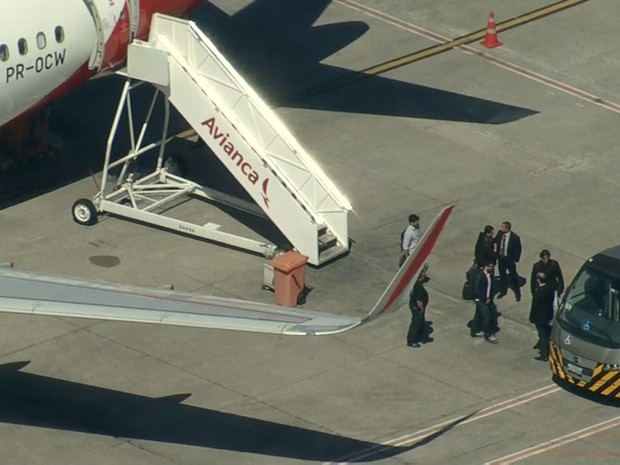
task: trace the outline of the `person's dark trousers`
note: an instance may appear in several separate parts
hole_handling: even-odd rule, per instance
[[[515,263],[508,260],[506,258],[500,257],[498,260],[498,264],[500,280],[500,292],[505,294],[507,291],[509,286],[514,290],[515,296],[520,299],[521,295],[520,286],[518,280],[518,276]]]
[[[479,314],[480,314],[478,303],[476,301],[475,306],[475,310],[473,318],[468,322],[467,326],[468,326],[470,330],[470,334],[472,337],[476,337],[477,333],[481,331],[481,328],[479,327],[480,323],[480,318]]]
[[[536,325],[537,330],[539,338],[539,347],[540,353],[542,357],[548,358],[549,354],[549,347],[551,328],[549,325]]]
[[[412,316],[411,321],[407,335],[407,344],[415,343],[419,343],[422,339],[425,319],[423,314],[417,310],[411,310]]]
[[[485,338],[487,338],[494,334],[491,327],[491,311],[489,307],[485,302],[481,301],[477,301],[476,304],[476,314],[475,314],[473,327],[475,328],[475,332],[483,331]]]
[[[489,329],[492,334],[495,334],[499,329],[498,321],[499,315],[499,311],[498,313],[497,307],[493,301],[490,302],[487,306],[489,310]]]

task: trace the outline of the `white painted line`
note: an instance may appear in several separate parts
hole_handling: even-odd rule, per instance
[[[557,438],[523,450],[486,463],[484,465],[498,465],[511,464],[575,441],[620,425],[620,416],[613,418],[591,426]]]
[[[561,390],[557,385],[553,384],[547,386],[499,403],[481,410],[462,422],[458,423],[459,418],[455,418],[443,422],[420,431],[393,439],[383,443],[384,445],[401,446],[406,446],[418,440],[423,439],[451,424],[455,423],[459,426],[473,422],[489,416],[523,404]]]
[[[424,439],[434,434],[451,425],[459,426],[476,421],[545,396],[561,390],[556,384],[546,386],[496,404],[473,413],[469,418],[465,416],[453,418],[415,432],[404,435],[385,441],[379,445],[374,446],[342,458],[339,462],[326,462],[325,465],[336,463],[346,463],[349,461],[359,461],[367,458],[383,450],[387,447],[405,447]]]
[[[476,55],[497,66],[528,78],[542,84],[601,107],[616,113],[620,113],[620,104],[600,98],[595,95],[562,82],[535,72],[524,67],[509,62],[483,52],[467,45],[460,45],[453,48],[460,49],[469,54]],[[453,39],[446,37],[410,23],[409,23],[367,6],[359,4],[352,0],[335,0],[337,3],[363,13],[374,18],[409,31],[436,42],[441,43],[446,43],[452,41]]]

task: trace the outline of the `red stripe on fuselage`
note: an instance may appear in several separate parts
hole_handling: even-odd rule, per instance
[[[130,39],[130,17],[127,3],[124,5],[123,11],[123,15],[118,19],[112,32],[105,45],[104,54],[101,67],[101,71],[102,71],[114,68],[124,63],[127,57],[127,50]]]
[[[85,63],[57,87],[37,102],[17,116],[3,125],[2,124],[2,129],[23,119],[28,117],[33,112],[61,97],[76,87],[90,79],[94,74],[94,72],[88,68],[88,63]]]
[[[152,17],[154,13],[162,13],[167,15],[180,17],[189,13],[204,3],[204,0],[142,0],[140,3],[140,23],[137,34],[137,38],[141,40],[147,40],[150,28]]]
[[[148,38],[153,15],[156,13],[161,13],[172,16],[182,16],[192,11],[202,4],[204,0],[141,0],[140,5],[139,24],[137,29],[136,38],[140,40],[147,40]],[[117,21],[114,30],[106,43],[105,52],[102,70],[114,68],[122,64],[126,59],[130,33],[130,11],[126,3],[123,10],[124,14],[123,17]]]

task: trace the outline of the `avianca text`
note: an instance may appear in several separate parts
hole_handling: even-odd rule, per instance
[[[251,164],[247,161],[242,153],[237,150],[235,146],[229,139],[230,135],[221,130],[217,125],[214,116],[200,123],[204,126],[209,129],[209,133],[213,139],[223,150],[227,155],[236,165],[239,169],[247,178],[251,184],[256,185],[259,179],[259,175],[253,168]]]

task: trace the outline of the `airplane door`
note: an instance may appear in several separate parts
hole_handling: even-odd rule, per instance
[[[89,61],[89,69],[98,71],[101,69],[105,50],[105,36],[102,18],[95,3],[95,0],[84,0],[85,3],[94,22],[97,38],[96,44],[94,44]]]
[[[127,0],[127,3],[130,15],[130,44],[134,39],[138,32],[140,16],[140,0]]]

